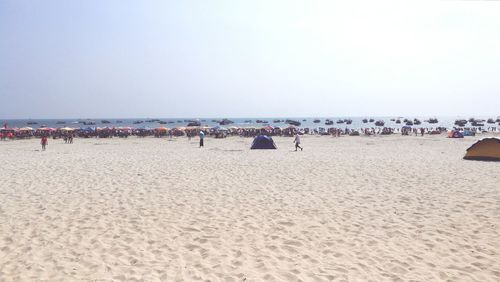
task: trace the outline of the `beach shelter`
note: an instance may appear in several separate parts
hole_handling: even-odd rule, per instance
[[[500,138],[485,138],[478,141],[468,148],[464,159],[469,160],[483,160],[496,161],[500,161]]]
[[[276,145],[271,137],[264,135],[260,135],[256,137],[255,138],[251,146],[251,149],[277,149]]]
[[[60,128],[61,131],[72,131],[75,129],[68,127],[63,127],[65,128]]]
[[[268,126],[264,126],[263,129],[269,132],[272,132],[274,129],[274,127],[270,125],[266,125]]]
[[[451,130],[453,131],[448,132],[448,138],[464,138],[464,135],[460,132],[455,130]]]
[[[19,131],[33,131],[33,128],[29,127],[22,127],[24,128],[20,128]]]
[[[469,130],[465,130],[463,133],[464,136],[475,136],[475,132]]]

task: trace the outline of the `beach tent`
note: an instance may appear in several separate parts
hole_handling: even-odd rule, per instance
[[[450,131],[448,134],[448,138],[464,138],[464,136],[461,132],[454,130]]]
[[[264,135],[260,135],[256,137],[255,138],[251,146],[251,149],[277,149],[276,145],[271,137]]]
[[[471,160],[481,160],[500,161],[500,138],[485,138],[478,141],[468,148],[464,159]]]
[[[211,130],[216,131],[227,131],[227,129],[219,126],[214,126],[216,127],[211,128]],[[203,127],[202,129],[204,129]]]
[[[475,136],[475,132],[467,130],[466,129],[463,133],[464,136]]]

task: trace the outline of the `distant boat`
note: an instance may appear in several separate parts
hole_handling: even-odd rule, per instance
[[[103,124],[107,124],[112,123],[110,121],[106,120],[101,120],[102,125]]]
[[[374,119],[369,119],[370,124],[371,123],[375,121]]]
[[[427,122],[433,124],[438,123],[438,119],[436,118],[430,118],[430,119],[425,122]]]
[[[320,123],[321,121],[322,120],[316,119],[312,122],[316,123]]]
[[[134,120],[133,124],[140,124],[144,122],[145,121],[139,120],[135,121]]]
[[[412,126],[414,124],[413,121],[409,120],[408,120],[404,123],[408,126]]]
[[[289,125],[300,126],[301,124],[301,122],[292,120],[286,120],[286,123],[291,124]]]
[[[218,123],[221,125],[228,125],[234,123],[234,122],[228,119],[224,119]]]
[[[484,125],[484,123],[480,123],[483,121],[477,120],[473,121],[471,124],[473,125],[471,126],[479,127],[483,127]]]
[[[421,121],[420,120],[415,118],[413,122],[415,125],[420,125],[421,123]]]
[[[337,123],[338,124],[342,124],[345,122],[342,120],[337,120],[336,124]]]
[[[490,117],[487,121],[487,123],[492,124],[496,122],[491,118]]]
[[[456,120],[454,124],[460,126],[465,126],[468,122],[469,121],[465,120],[461,119],[463,120]]]
[[[351,119],[348,119],[344,120],[348,125],[352,124],[352,120]]]
[[[325,121],[325,125],[332,125],[335,123],[331,120],[328,119]]]
[[[301,121],[305,122],[308,120],[304,119]]]
[[[57,121],[56,124],[64,124],[67,122],[63,121]]]
[[[396,124],[401,124],[401,120],[397,119],[399,120],[396,120]]]
[[[84,121],[83,124],[86,125],[95,125],[96,123],[92,121]]]
[[[375,122],[375,125],[378,126],[384,126],[385,124],[385,122],[381,120],[379,120]]]
[[[243,122],[248,123],[252,123],[252,120],[246,120]]]
[[[122,123],[122,121],[121,120],[117,120],[116,123]]]
[[[38,124],[38,122],[32,121],[28,121],[27,124],[30,125],[34,125]]]
[[[278,119],[279,120],[275,120],[272,122],[276,123],[280,123],[282,121]]]
[[[263,123],[263,120],[256,120],[256,123]]]
[[[367,120],[366,118],[362,120],[363,123],[367,123],[368,122],[368,118]]]
[[[189,127],[196,126],[201,126],[201,123],[198,121],[189,121],[190,122],[186,125]]]
[[[160,121],[157,123],[162,124],[167,124],[167,122],[165,121]]]

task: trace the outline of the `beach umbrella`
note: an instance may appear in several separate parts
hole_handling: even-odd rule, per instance
[[[159,128],[155,128],[155,131],[162,132],[167,132],[169,129],[165,127],[157,127]]]
[[[37,130],[42,131],[54,131],[54,129],[53,128],[43,127],[42,128],[38,128]]]
[[[20,128],[19,131],[33,131],[33,128],[29,127],[22,127],[24,128]]]
[[[61,131],[71,131],[75,130],[75,129],[67,127],[63,127],[65,128],[60,128]]]

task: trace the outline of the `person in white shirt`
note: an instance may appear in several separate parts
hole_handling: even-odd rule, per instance
[[[300,148],[302,152],[303,148],[300,145],[300,137],[298,133],[296,133],[295,138],[293,142],[295,143],[295,151],[299,150],[297,149]]]

